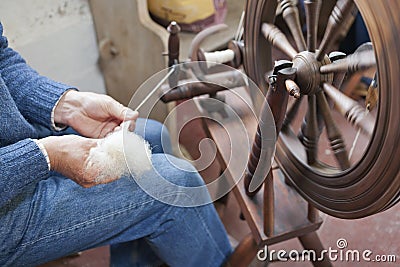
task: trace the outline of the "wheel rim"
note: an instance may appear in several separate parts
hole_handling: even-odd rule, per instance
[[[317,90],[316,85],[306,86],[312,79],[305,78],[310,72],[309,68],[299,63],[304,61],[306,65],[314,64],[312,59],[308,59],[307,53],[293,55],[291,48],[284,51],[291,56],[299,73],[305,70],[306,75],[299,74],[295,82],[301,85],[300,89],[307,100],[307,111],[304,116],[307,121],[304,127],[307,137],[302,143],[297,136],[298,128],[289,126],[280,135],[277,145],[276,159],[282,170],[303,197],[325,213],[342,218],[360,218],[380,212],[396,204],[400,197],[399,164],[395,161],[400,152],[398,145],[400,128],[397,122],[400,112],[398,103],[400,88],[398,81],[400,61],[397,52],[400,48],[400,42],[398,34],[400,30],[400,21],[393,13],[400,4],[394,1],[389,5],[384,1],[338,1],[339,7],[355,5],[364,19],[373,45],[377,71],[379,78],[379,96],[378,107],[374,114],[370,114],[373,119],[373,128],[370,120],[359,127],[368,133],[368,142],[362,155],[355,161],[347,162],[343,146],[337,136],[329,141],[338,166],[330,166],[320,159],[320,154],[306,147],[313,147],[313,141],[318,140],[316,144],[321,146],[321,139],[328,137],[321,135],[315,136],[315,125],[321,125],[317,117],[322,117],[326,128],[331,128],[322,111],[327,112],[320,92],[334,100],[335,95],[342,97],[341,92],[322,84],[331,83],[330,78],[317,79],[318,86],[322,87],[323,91]],[[277,34],[268,27],[264,28],[263,23],[272,23],[275,19],[275,11],[279,1],[285,11],[292,1],[281,1],[271,0],[257,1],[249,0],[246,7],[245,33],[244,38],[246,50],[245,65],[246,73],[265,91],[267,86],[263,75],[272,69],[271,50],[273,45],[277,46],[282,45],[282,41],[276,42]],[[345,15],[337,13],[340,8],[334,11],[338,24],[345,23]],[[312,39],[307,35],[307,47],[317,58],[318,52],[313,51]],[[314,9],[310,8],[307,17],[308,22],[315,20],[310,14],[316,14]],[[350,119],[358,118],[356,109],[351,109]],[[294,24],[288,23],[293,36],[296,36]],[[353,58],[357,64],[367,54]],[[266,39],[260,34],[260,29],[268,34]],[[301,46],[301,40],[295,39],[297,47]],[[326,60],[324,50],[320,58]],[[315,31],[313,27],[308,27],[309,32]],[[336,102],[336,106],[343,104]]]

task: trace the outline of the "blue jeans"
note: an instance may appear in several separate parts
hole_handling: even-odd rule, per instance
[[[131,177],[123,177],[112,183],[85,189],[72,181],[56,173],[52,173],[51,177],[29,186],[25,192],[0,211],[0,266],[33,266],[80,251],[100,246],[111,245],[111,266],[157,266],[163,263],[173,266],[221,266],[232,251],[224,228],[212,204],[189,208],[168,205],[163,201],[179,201],[179,193],[163,192],[163,188],[159,188],[159,201],[146,194]],[[153,149],[153,164],[156,170],[171,182],[180,185],[190,187],[203,185],[202,179],[187,162],[167,154],[170,149],[167,133],[159,122],[150,121],[144,126],[144,120],[138,120],[137,131],[140,135],[146,129],[145,137]],[[191,168],[191,172],[181,170]]]

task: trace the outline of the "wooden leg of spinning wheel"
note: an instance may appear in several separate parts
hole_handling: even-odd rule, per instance
[[[300,236],[299,239],[301,243],[305,250],[310,250],[315,251],[316,256],[317,260],[322,254],[323,249],[324,250],[323,246],[316,232],[312,232],[303,236]],[[324,259],[321,261],[314,261],[312,262],[315,267],[332,267],[332,265],[328,258],[326,254],[324,254]]]
[[[264,183],[264,203],[263,207],[264,225],[264,232],[268,237],[272,237],[274,234],[274,229],[275,212],[274,208],[275,204],[274,191],[274,187],[273,174],[271,170],[270,170],[266,179]]]
[[[249,234],[240,242],[226,264],[225,267],[245,267],[249,266],[249,265],[256,256],[259,249],[257,244],[252,235],[253,234]]]

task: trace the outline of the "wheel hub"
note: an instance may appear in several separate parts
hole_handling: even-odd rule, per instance
[[[316,54],[308,51],[303,51],[295,56],[293,60],[293,67],[297,69],[296,76],[296,82],[299,86],[302,94],[310,95],[316,93],[319,89],[320,84],[327,82],[332,84],[333,78],[333,74],[321,74],[319,70],[322,65],[326,65],[331,63],[330,58],[326,55],[322,61],[317,61]]]

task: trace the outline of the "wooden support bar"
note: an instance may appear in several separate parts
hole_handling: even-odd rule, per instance
[[[250,264],[257,254],[259,248],[252,234],[249,234],[242,240],[236,248],[234,252],[231,256],[228,261],[224,266],[227,267],[242,267],[249,266]]]
[[[315,267],[331,267],[332,265],[327,254],[328,253],[322,254],[322,252],[324,249],[322,244],[318,236],[315,232],[313,232],[299,237],[299,241],[300,241],[305,250],[309,250],[314,251],[317,256],[324,255],[324,257],[322,261],[318,261],[318,259],[313,260],[312,262]]]
[[[264,232],[266,236],[271,237],[274,235],[274,231],[275,227],[274,225],[275,219],[275,210],[274,206],[275,202],[274,185],[273,176],[272,170],[270,170],[266,179],[264,183],[264,203],[263,207],[264,227]]]
[[[314,223],[318,221],[319,219],[319,211],[313,206],[309,203],[308,204],[308,212],[307,217],[310,222]]]

